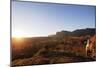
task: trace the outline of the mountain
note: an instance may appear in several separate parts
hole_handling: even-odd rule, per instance
[[[72,31],[68,31],[62,30],[64,31],[57,32],[55,36],[59,37],[57,36],[59,36],[63,37],[61,36],[83,36],[88,35],[92,36],[92,35],[96,34],[96,29],[94,28],[87,28],[85,29],[78,29],[71,32]]]

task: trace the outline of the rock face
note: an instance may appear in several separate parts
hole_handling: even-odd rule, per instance
[[[81,36],[85,36],[88,35],[93,36],[95,33],[95,28],[88,28],[84,29],[78,29],[71,32],[72,31],[64,31],[58,32],[57,31],[56,36],[79,36],[77,37]]]
[[[86,47],[86,53],[88,57],[94,59],[92,60],[96,60],[96,35],[95,35],[89,39],[87,44]]]

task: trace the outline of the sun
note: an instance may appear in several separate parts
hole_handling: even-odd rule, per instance
[[[12,33],[12,37],[16,37],[14,38],[20,39],[25,36],[24,34],[26,33],[21,30],[17,30]]]

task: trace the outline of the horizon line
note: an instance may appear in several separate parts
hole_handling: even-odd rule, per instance
[[[55,34],[53,33],[54,34],[44,35],[37,35],[33,36],[33,35],[21,36],[17,38],[27,38],[38,37],[48,37],[52,35],[54,35],[58,32],[65,31],[67,31],[72,32],[76,30],[89,29],[96,29],[96,27],[94,28],[84,28],[76,29],[72,31],[66,30],[56,31]],[[16,36],[11,36],[12,38],[16,38],[18,37]]]

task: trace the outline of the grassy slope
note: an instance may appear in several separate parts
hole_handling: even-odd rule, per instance
[[[87,57],[85,52],[85,48],[86,44],[85,46],[83,42],[84,41],[84,37],[70,37],[58,38],[54,38],[46,37],[48,38],[43,37],[45,38],[40,38],[24,39],[19,44],[19,40],[18,42],[14,40],[13,43],[12,47],[15,47],[13,48],[12,57],[15,59],[12,61],[12,65],[33,65],[48,64],[63,63],[78,62],[93,61]]]

